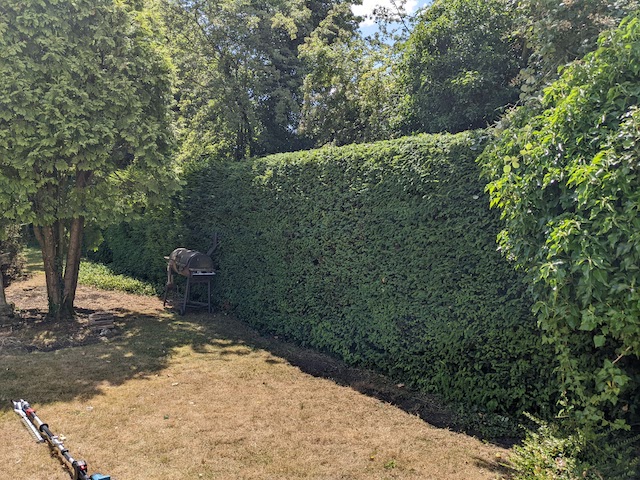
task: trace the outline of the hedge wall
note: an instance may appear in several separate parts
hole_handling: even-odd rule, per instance
[[[482,133],[464,133],[456,135],[426,135],[370,144],[283,154],[237,163],[209,160],[187,166],[182,197],[162,212],[150,212],[143,220],[109,229],[99,256],[121,271],[164,284],[164,256],[177,246],[207,251],[212,233],[221,233],[222,242],[215,259],[219,269],[215,290],[218,304],[259,329],[330,353],[352,364],[374,368],[423,391],[441,394],[445,399],[491,411],[512,414],[525,410],[538,412],[553,404],[552,352],[541,343],[523,280],[496,250],[496,234],[501,229],[497,212],[490,210],[475,160],[482,147]]]
[[[481,148],[480,132],[454,135],[417,136],[393,141],[276,155],[241,163],[211,161],[195,168],[187,175],[182,208],[186,230],[192,233],[188,246],[206,250],[211,232],[221,232],[223,241],[217,253],[219,272],[216,290],[220,304],[258,328],[331,353],[353,364],[372,367],[428,392],[435,392],[450,400],[476,405],[485,410],[512,413],[525,409],[536,410],[550,403],[551,352],[542,347],[522,280],[496,249],[496,235],[500,228],[497,213],[490,211],[475,159]]]

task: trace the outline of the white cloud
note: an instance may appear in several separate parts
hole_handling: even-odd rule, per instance
[[[359,26],[365,26],[374,25],[374,20],[368,17],[373,13],[374,9],[381,7],[386,7],[392,12],[397,12],[396,7],[401,6],[401,0],[363,0],[362,5],[352,5],[352,10],[355,15],[365,17],[365,20]],[[403,12],[408,14],[414,12],[418,3],[418,0],[407,0],[404,5]]]

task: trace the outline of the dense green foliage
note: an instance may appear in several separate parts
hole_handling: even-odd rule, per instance
[[[303,147],[302,138],[296,132],[299,120],[302,98],[300,89],[306,69],[304,63],[298,54],[298,48],[324,18],[337,0],[270,0],[259,2],[240,2],[229,0],[208,0],[196,2],[180,0],[162,0],[161,4],[167,26],[168,37],[179,72],[180,83],[179,102],[185,156],[190,158],[211,154],[239,159],[249,156],[292,150]]]
[[[499,239],[502,249],[527,270],[534,289],[539,322],[547,339],[555,348],[561,361],[559,372],[572,413],[582,423],[602,422],[620,426],[623,420],[638,418],[640,355],[640,294],[637,289],[640,278],[640,225],[639,124],[640,22],[634,16],[613,33],[602,35],[599,49],[565,70],[559,80],[546,90],[541,113],[523,110],[517,113],[510,127],[500,133],[495,144],[485,155],[486,168],[493,181],[488,187],[493,204],[501,208],[506,226]]]
[[[518,27],[518,33],[526,40],[527,68],[522,71],[523,92],[526,96],[539,94],[541,87],[557,79],[559,67],[582,57],[596,48],[599,34],[603,31],[616,27],[620,20],[639,5],[637,0],[576,0],[560,2],[556,0],[518,0],[517,9],[513,11],[515,21]]]
[[[15,279],[21,275],[24,267],[24,259],[21,254],[22,250],[22,241],[20,229],[17,225],[5,226],[0,239],[0,274],[3,278],[3,286],[6,287]]]
[[[110,0],[66,2],[36,2],[18,3],[3,0],[0,5],[0,98],[0,206],[5,216],[41,226],[79,216],[101,223],[109,221],[116,213],[131,212],[131,202],[140,199],[145,191],[159,191],[170,172],[166,172],[165,155],[171,142],[168,112],[170,88],[169,67],[166,58],[159,53],[151,19],[122,2],[115,3]]]
[[[341,145],[391,138],[395,135],[394,118],[397,114],[396,99],[398,92],[394,74],[392,48],[385,43],[365,40],[357,29],[357,23],[348,4],[341,4],[333,8],[326,17],[298,49],[308,71],[302,87],[303,101],[299,131],[317,146],[328,144]]]
[[[404,132],[456,132],[472,128],[484,127],[497,119],[506,106],[517,101],[519,90],[514,81],[523,65],[521,54],[521,43],[512,35],[514,28],[514,14],[507,0],[439,0],[424,10],[406,43],[402,46],[403,58],[400,66],[402,74],[401,81],[406,100],[404,108]]]
[[[499,219],[489,209],[474,159],[482,147],[481,134],[461,134],[457,136],[424,136],[357,146],[322,149],[231,164],[215,160],[192,167],[187,176],[182,211],[184,226],[192,235],[185,246],[206,251],[211,232],[222,233],[216,290],[221,308],[234,309],[240,317],[259,328],[332,353],[354,364],[373,367],[429,392],[485,410],[513,414],[524,409],[538,410],[553,402],[547,380],[551,358],[541,346],[522,281],[494,248]],[[111,244],[114,261],[118,253]]]
[[[72,315],[84,224],[107,224],[131,213],[151,196],[166,193],[174,182],[169,156],[172,137],[170,122],[171,86],[171,66],[160,44],[155,18],[137,2],[98,0],[19,2],[0,0],[0,168],[0,210],[4,218],[32,224],[43,254],[50,314],[60,318]]]
[[[378,7],[376,15],[380,31],[375,37],[363,37],[349,4],[338,0],[271,0],[259,3],[212,0],[193,2],[178,0],[156,0],[167,27],[166,36],[179,71],[179,123],[185,158],[195,158],[201,155],[228,156],[236,159],[330,144],[336,145],[393,138],[406,133],[456,131],[487,126],[497,120],[506,109],[518,101],[521,87],[524,99],[536,98],[543,86],[557,77],[557,68],[593,50],[599,32],[611,27],[637,4],[637,0],[577,0],[563,3],[552,0],[437,0],[412,16],[402,16],[401,28],[390,27],[398,20],[397,12]]]

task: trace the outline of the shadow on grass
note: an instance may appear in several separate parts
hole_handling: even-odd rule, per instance
[[[328,355],[309,348],[304,348],[285,341],[276,336],[261,335],[246,324],[230,316],[216,315],[218,333],[233,342],[268,351],[276,358],[264,360],[268,363],[280,363],[284,361],[299,368],[303,372],[312,376],[331,380],[337,384],[351,388],[363,394],[393,405],[410,414],[415,415],[433,426],[471,435],[502,447],[509,448],[520,441],[517,437],[507,436],[488,438],[473,427],[469,427],[470,422],[458,415],[436,396],[413,391],[385,376],[370,370],[350,366],[339,360]]]
[[[34,342],[43,336],[53,337],[55,347],[41,347],[25,346],[26,340],[12,348],[0,348],[0,412],[11,409],[10,399],[24,398],[35,404],[62,402],[78,399],[86,400],[100,394],[103,386],[118,386],[131,379],[148,377],[156,374],[168,366],[173,350],[182,346],[191,346],[195,351],[206,352],[208,347],[215,346],[223,358],[241,354],[243,350],[232,348],[244,342],[236,335],[232,341],[219,327],[215,317],[203,323],[200,318],[179,317],[169,314],[156,317],[135,315],[122,308],[116,322],[119,331],[113,337],[103,337],[97,334],[83,338],[78,342],[58,338],[67,334],[63,331],[51,331],[54,325],[44,320],[29,328]]]
[[[514,474],[516,473],[514,469],[504,463],[504,460],[500,459],[496,459],[496,461],[488,461],[484,459],[475,457],[474,460],[475,465],[480,468],[500,475],[499,479],[500,478],[506,478],[508,479],[513,478]]]
[[[369,370],[351,367],[327,355],[283,341],[277,337],[263,336],[234,317],[221,314],[190,313],[183,317],[167,312],[157,316],[144,316],[123,307],[117,310],[118,335],[105,338],[96,335],[74,343],[72,338],[67,344],[59,341],[57,348],[40,348],[30,353],[0,351],[0,412],[10,409],[9,399],[23,398],[35,404],[70,401],[77,399],[87,400],[99,394],[105,385],[118,386],[131,379],[149,377],[157,374],[168,366],[174,349],[188,345],[197,353],[210,353],[213,346],[219,360],[232,361],[234,356],[245,355],[256,349],[266,350],[274,356],[264,361],[275,364],[286,362],[313,376],[329,379],[340,385],[347,386],[367,395],[391,404],[411,414],[416,415],[433,426],[471,434],[476,433],[464,428],[458,417],[434,396],[419,394],[394,383],[390,379]],[[514,443],[513,439],[494,439],[492,443],[509,447]],[[41,329],[33,332],[33,336],[42,335]],[[82,310],[83,315],[91,314],[91,310]]]

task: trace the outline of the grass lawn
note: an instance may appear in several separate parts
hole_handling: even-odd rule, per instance
[[[41,315],[46,304],[43,274],[35,274],[31,279],[11,285],[6,296],[19,307],[23,321],[0,329],[0,436],[8,447],[0,450],[1,478],[54,480],[70,478],[60,463],[50,456],[47,447],[34,441],[12,410],[9,399],[22,398],[30,402],[53,431],[66,437],[65,444],[74,457],[88,461],[89,471],[113,475],[114,480],[215,479],[363,479],[486,479],[509,478],[501,465],[509,451],[468,436],[432,426],[417,416],[371,395],[371,382],[364,377],[353,377],[351,382],[332,380],[330,374],[347,368],[328,358],[258,334],[233,317],[219,314],[190,313],[183,317],[163,308],[159,299],[79,286],[77,304],[80,314],[78,321],[66,326],[52,325]],[[91,333],[82,316],[97,310],[114,312],[117,328],[114,335],[104,337]],[[315,364],[323,364],[322,373],[302,366]]]

